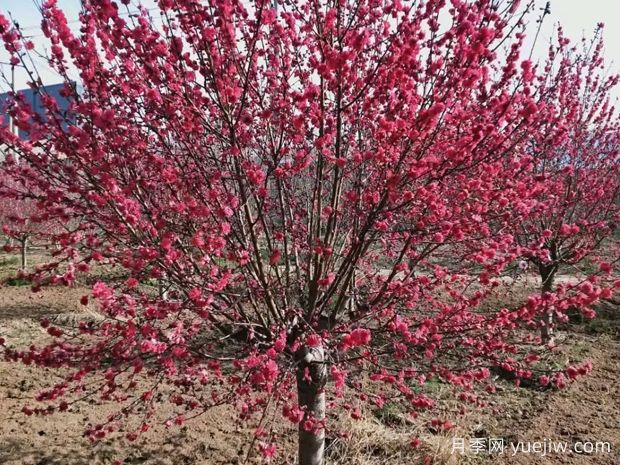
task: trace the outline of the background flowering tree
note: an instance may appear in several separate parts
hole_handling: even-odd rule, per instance
[[[5,168],[43,193],[40,207],[71,221],[74,229],[58,238],[63,253],[31,275],[37,287],[55,273],[54,282],[73,283],[76,271],[88,273],[94,263],[123,266],[127,275],[122,284],[96,283],[91,291],[105,319],[82,323],[76,332],[49,326],[48,330],[58,341],[46,348],[6,349],[7,358],[77,369],[67,380],[39,396],[62,410],[69,405],[59,397],[84,396],[88,379],[105,374],[96,395],[121,402],[119,413],[87,432],[100,439],[142,403],[151,419],[158,389],[173,386],[178,424],[218,404],[234,404],[244,419],[273,407],[299,426],[299,461],[303,465],[324,463],[325,405],[340,406],[360,416],[350,403],[351,396],[380,405],[389,397],[415,410],[434,406],[432,400],[414,389],[433,376],[469,391],[475,382],[488,383],[489,367],[499,365],[521,377],[535,376],[507,336],[539,315],[538,303],[513,312],[503,309],[481,311],[482,302],[498,287],[497,275],[527,251],[516,243],[511,227],[538,205],[538,183],[521,182],[537,167],[528,142],[545,130],[551,102],[537,101],[532,90],[535,75],[529,66],[520,64],[523,18],[529,10],[514,1],[431,1],[423,3],[393,0],[249,2],[158,1],[161,27],[145,11],[122,17],[117,2],[84,0],[79,34],[74,34],[53,0],[43,2],[43,30],[51,43],[50,63],[67,81],[65,93],[73,101],[69,116],[43,94],[46,118],[38,117],[18,98],[11,108],[17,126],[30,135],[24,142],[4,129],[1,141],[19,155],[19,163],[9,157]],[[21,34],[0,16],[0,30],[6,49],[27,66]],[[141,284],[150,279],[165,280],[171,292],[156,297]],[[275,438],[259,429],[260,449],[271,457]],[[153,387],[140,393],[135,380],[139,373],[155,376]],[[70,63],[78,72],[83,93],[76,94],[68,76]],[[32,69],[32,86],[45,92]],[[371,392],[361,388],[368,382],[377,385]]]
[[[4,247],[7,252],[14,250],[12,244],[13,240],[19,244],[20,258],[20,271],[25,272],[27,268],[28,247],[32,240],[46,241],[60,230],[54,220],[47,220],[44,212],[36,206],[36,196],[7,176],[2,176],[0,180],[0,196],[2,200],[0,204],[0,224],[2,228],[2,232],[8,240]]]
[[[572,46],[560,28],[557,44],[551,48],[538,90],[541,100],[553,102],[552,109],[558,113],[549,116],[546,131],[540,133],[543,137],[531,139],[531,152],[535,159],[535,180],[544,183],[544,190],[537,214],[532,214],[528,220],[517,224],[516,236],[519,242],[532,250],[529,259],[540,273],[542,293],[553,293],[556,273],[563,267],[575,266],[589,256],[596,261],[602,275],[610,275],[613,264],[594,256],[600,247],[617,229],[620,218],[620,143],[617,114],[610,98],[610,91],[618,83],[618,75],[607,75],[602,55],[603,45],[601,24],[593,40],[587,43],[585,38],[580,46]],[[552,341],[553,314],[560,309],[550,304],[541,332],[542,343]],[[583,311],[593,316],[592,310],[584,306]]]

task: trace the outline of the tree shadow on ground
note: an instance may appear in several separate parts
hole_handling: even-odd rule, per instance
[[[74,438],[67,444],[63,444],[63,438],[52,438],[54,431],[33,431],[32,436],[50,436],[51,443],[39,443],[23,438],[0,437],[0,464],[5,465],[110,465],[120,463],[124,465],[230,465],[245,463],[247,449],[225,441],[220,442],[205,435],[205,441],[196,441],[188,437],[187,433],[182,430],[178,432],[167,434],[162,442],[145,439],[130,443],[118,436],[95,443],[90,446],[76,443]],[[246,463],[255,464],[257,457],[253,457]]]
[[[68,444],[63,446],[60,441],[55,445],[33,444],[29,441],[21,438],[17,439],[4,437],[0,439],[0,464],[7,465],[103,465],[118,463],[125,465],[159,465],[194,464],[205,463],[204,453],[208,452],[206,447],[202,450],[188,451],[186,445],[186,439],[182,433],[168,436],[164,444],[151,445],[147,443],[135,445],[131,447],[122,447],[113,439],[93,444],[91,448],[85,447],[72,447]],[[51,431],[46,433],[42,432],[32,434],[55,434]]]

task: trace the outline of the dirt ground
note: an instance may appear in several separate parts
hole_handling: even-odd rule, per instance
[[[26,416],[20,411],[25,404],[33,405],[33,397],[37,392],[62,378],[54,370],[0,361],[0,465],[62,465],[111,464],[120,459],[126,464],[170,465],[207,463],[212,464],[232,464],[246,458],[248,433],[237,430],[230,414],[225,408],[214,409],[182,428],[154,427],[135,443],[127,441],[121,433],[95,444],[82,436],[86,426],[116,412],[117,405],[90,402],[71,407],[69,411],[47,416]],[[85,288],[52,288],[33,295],[27,286],[15,287],[0,287],[0,337],[5,337],[10,342],[43,342],[48,337],[38,322],[43,318],[79,318],[92,310],[79,304],[80,297],[89,291]]]
[[[586,337],[569,334],[577,348],[593,362],[593,370],[590,375],[577,381],[564,390],[530,396],[523,408],[514,410],[510,418],[506,417],[499,419],[496,432],[505,431],[504,436],[507,440],[504,453],[494,457],[491,462],[512,465],[620,465],[620,343],[606,336],[594,337]],[[566,444],[569,448],[564,452],[547,452],[547,454],[528,452],[536,441],[557,444]],[[594,444],[595,452],[589,453],[577,453],[573,450],[578,443],[580,449],[588,449],[587,443]],[[523,447],[518,446],[519,442],[524,443]],[[596,453],[597,442],[599,449]]]
[[[620,465],[620,340],[607,334],[591,335],[572,331],[563,333],[568,358],[590,358],[594,365],[593,373],[562,391],[537,391],[515,387],[507,382],[492,400],[500,413],[478,412],[470,414],[459,428],[438,437],[425,431],[414,431],[424,442],[417,455],[401,452],[398,448],[406,448],[412,431],[392,430],[379,421],[366,420],[351,427],[354,442],[346,447],[348,458],[332,458],[329,463],[365,465],[412,463],[413,457],[426,464],[587,465]],[[48,416],[26,416],[19,411],[40,389],[61,378],[56,371],[0,361],[0,465],[82,465],[113,464],[118,460],[127,465],[217,465],[246,463],[250,434],[237,428],[227,408],[213,410],[180,428],[154,427],[135,443],[129,443],[122,433],[95,444],[82,437],[86,424],[114,412],[115,405],[89,403],[71,407],[69,411]],[[22,342],[41,341],[47,336],[38,323],[41,318],[81,318],[86,314],[95,315],[94,309],[79,305],[79,297],[89,292],[86,288],[61,289],[53,288],[33,295],[27,286],[1,286],[0,291],[0,337]],[[513,453],[512,443],[544,440],[566,442],[571,448],[575,442],[610,442],[611,451],[588,454],[568,452],[561,454]],[[455,437],[501,437],[504,442],[504,453],[495,455],[467,453],[463,455],[453,450]],[[294,449],[294,431],[289,425],[280,429],[287,440],[277,463],[293,463],[290,454]],[[620,310],[616,304],[606,310],[612,313]],[[384,445],[390,441],[390,449]]]

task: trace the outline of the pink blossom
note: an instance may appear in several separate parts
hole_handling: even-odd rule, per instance
[[[366,345],[370,342],[371,338],[371,334],[369,330],[365,328],[356,328],[350,333],[346,335],[343,339],[343,345],[345,348],[362,346]]]

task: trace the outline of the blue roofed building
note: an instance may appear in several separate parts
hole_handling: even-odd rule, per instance
[[[65,87],[65,83],[53,84],[55,85],[44,86],[41,90],[29,89],[18,90],[17,93],[23,95],[28,103],[32,106],[34,112],[44,118],[45,116],[45,108],[42,102],[42,92],[50,96],[55,99],[61,112],[65,112],[69,110],[70,102],[70,98],[64,96],[62,91]],[[2,124],[6,126],[10,124],[10,118],[6,109],[9,97],[8,93],[0,94],[0,111]],[[27,138],[28,134],[20,129],[19,134],[22,139]],[[65,121],[70,121],[72,117],[68,116]]]

